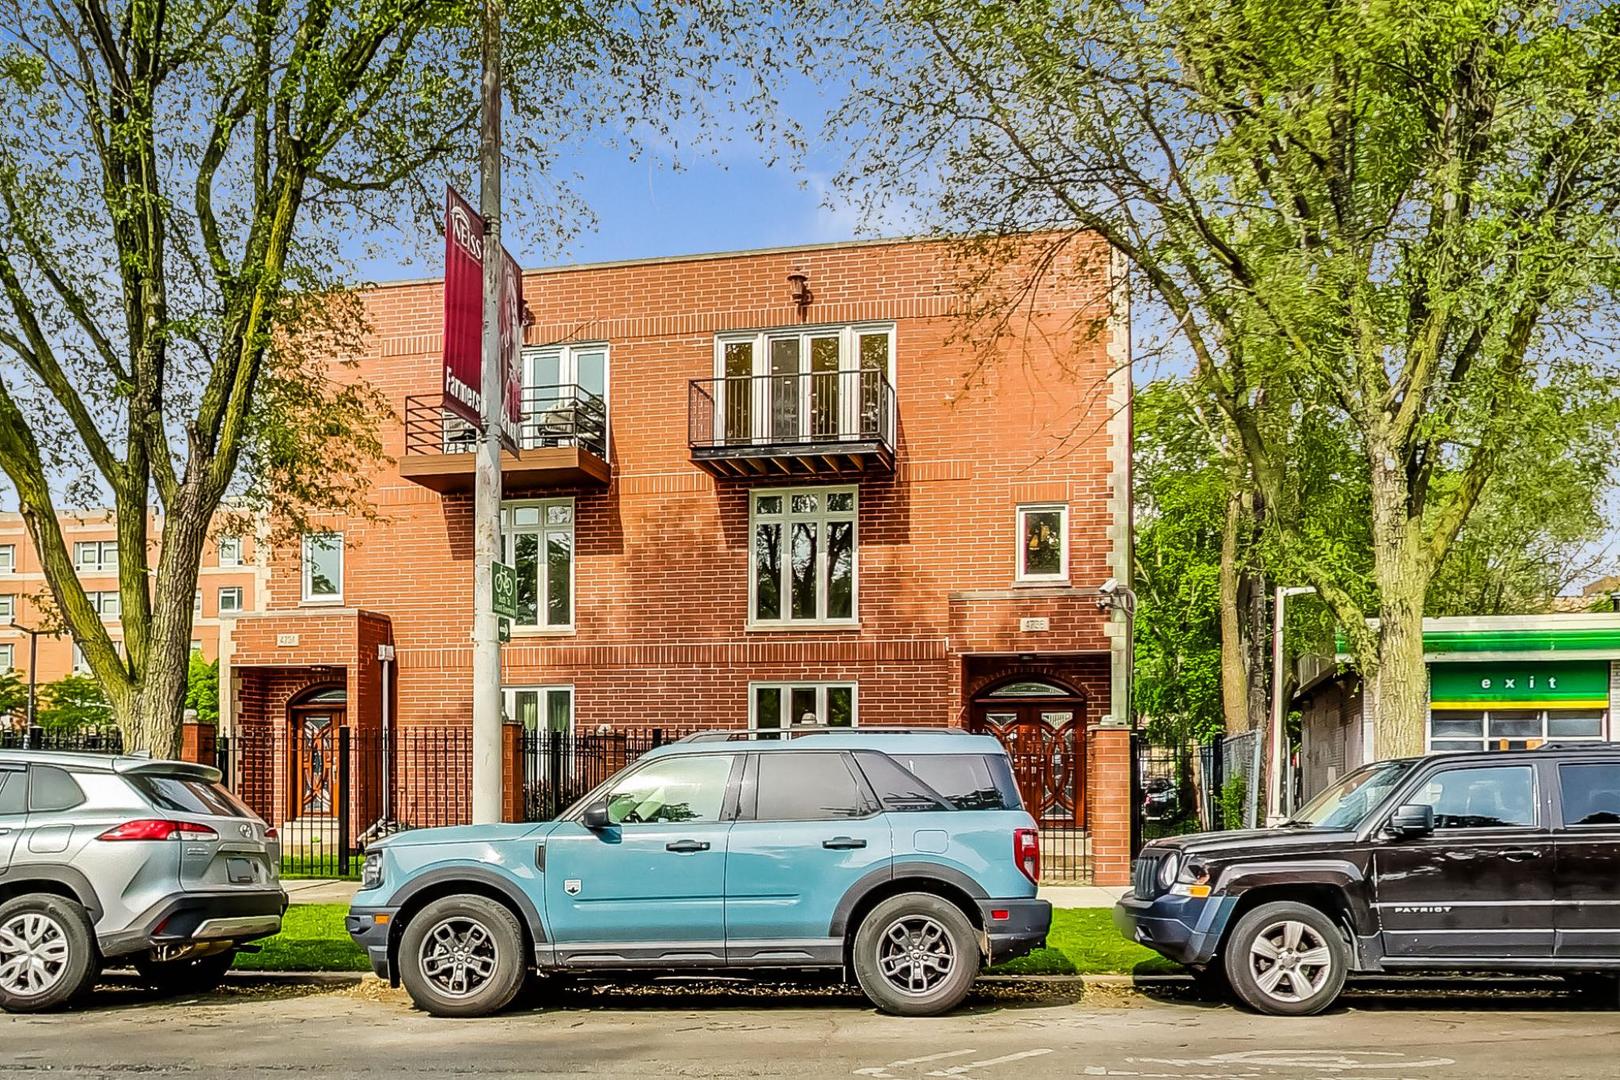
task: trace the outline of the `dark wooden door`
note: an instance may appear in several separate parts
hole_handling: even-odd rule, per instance
[[[1042,826],[1059,827],[1085,826],[1084,774],[1084,719],[1080,705],[1070,702],[995,702],[976,703],[973,712],[975,730],[996,736],[1007,749],[1026,809]]]

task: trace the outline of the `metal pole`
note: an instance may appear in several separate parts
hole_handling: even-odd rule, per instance
[[[1272,639],[1272,712],[1269,732],[1270,746],[1269,765],[1267,771],[1267,825],[1276,825],[1285,820],[1283,775],[1285,768],[1287,743],[1285,726],[1286,704],[1284,697],[1285,678],[1284,669],[1284,628],[1285,602],[1287,597],[1314,593],[1316,588],[1308,586],[1284,587],[1278,586],[1274,594],[1274,615]]]
[[[26,631],[29,635],[30,644],[29,653],[29,676],[27,710],[27,727],[32,730],[36,722],[37,692],[37,640],[40,632],[31,629]]]
[[[502,804],[500,654],[497,619],[492,607],[492,565],[499,553],[499,520],[502,485],[500,461],[502,416],[504,409],[505,365],[501,347],[501,280],[502,274],[500,136],[501,80],[500,55],[500,0],[485,0],[482,33],[482,87],[480,157],[480,211],[485,227],[483,254],[483,318],[481,395],[483,429],[476,457],[475,500],[475,570],[473,630],[472,823],[499,822]]]

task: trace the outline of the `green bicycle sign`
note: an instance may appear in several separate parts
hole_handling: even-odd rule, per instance
[[[516,605],[517,579],[515,569],[511,566],[495,561],[492,565],[492,608],[495,614],[515,619],[517,614]]]

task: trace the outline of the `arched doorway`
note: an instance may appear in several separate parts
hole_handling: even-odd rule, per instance
[[[1007,749],[1026,809],[1045,827],[1085,826],[1085,698],[1076,690],[1046,676],[1020,675],[996,682],[977,693],[970,704],[970,725],[973,730],[995,735]]]
[[[346,689],[343,685],[314,687],[293,699],[288,708],[289,737],[287,741],[289,754],[288,769],[289,819],[332,816],[336,807],[338,730],[343,726],[346,712]]]

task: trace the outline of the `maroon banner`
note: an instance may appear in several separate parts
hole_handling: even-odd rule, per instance
[[[453,189],[447,187],[443,344],[443,408],[482,429],[482,301],[484,234],[483,218]],[[515,445],[521,412],[522,276],[516,260],[503,248],[500,314],[501,354],[505,361],[503,433],[510,444]]]

